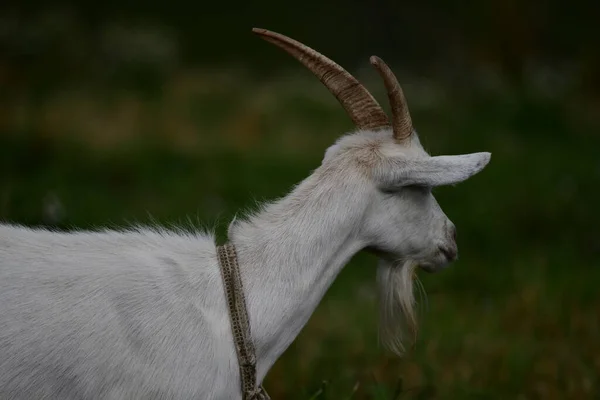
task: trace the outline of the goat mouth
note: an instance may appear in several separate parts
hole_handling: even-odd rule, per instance
[[[429,259],[415,260],[412,262],[415,267],[415,272],[417,269],[429,273],[436,273],[444,269],[450,265],[453,260],[451,251],[444,251],[440,249],[435,259]],[[404,268],[407,259],[398,259],[393,254],[377,248],[375,247],[368,247],[364,250],[376,256],[381,260],[392,264],[396,268]]]
[[[425,272],[429,273],[433,273],[437,272],[441,269],[443,269],[443,267],[434,266],[434,265],[426,263],[420,263],[418,266],[420,270],[422,270]]]
[[[418,264],[418,268],[428,273],[436,273],[447,268],[452,262],[454,259],[444,252],[440,252],[438,257],[433,261],[429,261],[421,262]]]

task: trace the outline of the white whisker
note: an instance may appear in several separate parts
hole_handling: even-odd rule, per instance
[[[379,288],[380,304],[380,314],[379,337],[382,344],[397,355],[405,352],[406,348],[404,342],[408,340],[405,336],[409,335],[409,340],[414,342],[417,332],[417,320],[414,308],[415,304],[413,289],[413,277],[417,264],[411,261],[397,264],[381,261],[378,268],[377,279]]]

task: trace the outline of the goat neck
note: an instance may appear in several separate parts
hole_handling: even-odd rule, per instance
[[[230,227],[229,236],[237,250],[248,308],[251,330],[257,353],[257,375],[260,383],[274,363],[297,336],[342,268],[350,258],[364,247],[364,243],[359,237],[359,228],[362,215],[361,210],[366,209],[368,201],[361,196],[360,179],[335,180],[326,169],[322,167],[300,184],[287,196],[276,202],[266,205],[261,211],[244,221],[236,221]]]

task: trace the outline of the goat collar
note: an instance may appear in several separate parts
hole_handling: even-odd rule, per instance
[[[224,286],[229,313],[232,331],[239,363],[241,383],[242,397],[245,400],[271,400],[263,388],[264,387],[257,387],[256,380],[256,358],[254,346],[252,341],[248,316],[236,251],[234,245],[229,242],[225,244],[217,247],[217,254]]]

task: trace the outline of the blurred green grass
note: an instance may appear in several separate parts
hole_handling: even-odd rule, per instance
[[[402,359],[385,352],[378,346],[375,287],[375,258],[360,253],[341,274],[304,330],[268,375],[266,387],[274,399],[379,399],[404,398],[427,399],[497,398],[592,399],[600,392],[600,304],[598,293],[600,242],[598,205],[600,201],[599,122],[575,95],[545,96],[528,87],[497,92],[455,93],[440,87],[434,102],[419,97],[425,88],[410,84],[405,88],[415,123],[425,147],[435,154],[492,151],[492,161],[483,173],[456,187],[436,190],[439,203],[458,228],[460,259],[452,268],[435,275],[421,274],[428,299],[416,347]],[[150,94],[110,87],[60,90],[39,98],[28,92],[4,100],[0,120],[0,220],[31,225],[46,225],[62,229],[125,226],[134,223],[155,223],[215,228],[220,238],[234,213],[254,207],[256,202],[281,196],[318,166],[326,147],[351,126],[340,107],[310,76],[280,78],[260,82],[231,74],[201,73],[197,71],[176,75]],[[379,99],[385,100],[380,83],[367,82]]]

